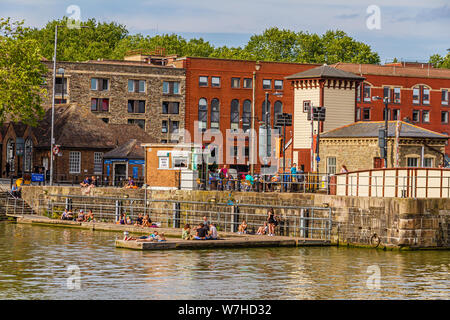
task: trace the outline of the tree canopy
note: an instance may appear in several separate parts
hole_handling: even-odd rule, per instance
[[[24,37],[27,29],[23,27],[23,22],[13,22],[9,19],[0,18],[0,123],[9,120],[16,122],[21,121],[28,124],[35,124],[37,119],[43,115],[44,111],[41,105],[42,99],[41,95],[46,93],[42,87],[43,77],[47,70],[41,62],[42,57],[40,53],[38,44],[36,40]]]
[[[446,68],[450,69],[450,51],[446,56],[442,56],[438,54],[435,54],[430,57],[429,62],[433,64],[435,67],[440,68]]]
[[[165,48],[167,54],[176,54],[180,56],[213,57],[219,58],[311,63],[330,63],[343,62],[366,63],[380,63],[379,55],[371,50],[370,46],[354,39],[341,30],[329,31],[322,35],[300,31],[296,32],[291,30],[279,29],[275,27],[267,29],[261,34],[252,35],[247,44],[242,47],[215,46],[201,38],[193,38],[188,40],[176,34],[166,34],[151,36],[145,36],[141,34],[130,34],[125,26],[114,22],[108,23],[97,22],[94,18],[80,24],[89,28],[76,29],[62,28],[58,29],[58,60],[69,61],[82,61],[102,58],[107,59],[122,59],[128,51],[138,49],[153,50],[159,47]],[[55,25],[65,25],[68,20],[65,16],[62,20],[49,21],[43,29],[36,28],[28,30],[27,37],[38,41],[42,55],[48,59],[52,58]]]

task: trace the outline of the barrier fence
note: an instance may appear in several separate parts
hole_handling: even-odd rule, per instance
[[[219,231],[237,232],[240,225],[245,218],[249,233],[256,233],[268,218],[267,210],[272,207],[279,219],[275,234],[329,241],[332,225],[330,208],[312,207],[278,206],[272,206],[249,204],[238,204],[167,200],[154,200],[132,199],[100,197],[70,196],[52,195],[56,200],[39,200],[39,211],[43,214],[53,218],[59,218],[64,210],[71,210],[74,214],[75,221],[80,210],[86,213],[91,209],[97,222],[106,222],[117,223],[122,215],[129,216],[134,225],[139,214],[143,216],[148,215],[152,222],[161,227],[181,228],[186,224],[190,224],[191,228],[196,226],[203,221],[205,215],[210,222],[215,223]]]

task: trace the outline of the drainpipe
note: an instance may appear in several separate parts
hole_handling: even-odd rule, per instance
[[[424,165],[424,151],[425,147],[426,146],[422,145],[421,150],[421,166],[423,169]]]

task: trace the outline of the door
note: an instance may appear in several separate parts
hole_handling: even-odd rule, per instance
[[[121,186],[127,178],[127,164],[125,163],[114,163],[113,175],[114,185],[115,186]]]

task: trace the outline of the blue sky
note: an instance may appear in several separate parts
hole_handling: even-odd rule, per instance
[[[24,20],[28,26],[42,27],[49,20],[60,18],[65,15],[70,16],[66,11],[70,5],[77,5],[80,9],[81,19],[85,20],[93,17],[101,21],[116,21],[125,25],[131,33],[139,33],[151,35],[166,33],[177,33],[187,38],[194,37],[202,37],[215,45],[243,46],[252,34],[260,33],[266,28],[274,26],[298,31],[300,30],[318,33],[322,33],[330,29],[342,29],[353,37],[368,44],[379,53],[383,63],[395,57],[410,61],[427,61],[430,55],[436,53],[445,54],[450,46],[450,0],[316,0],[312,1],[296,0],[228,0],[224,1],[210,0],[174,0],[170,1],[152,0],[128,0],[124,1],[104,0],[0,0],[0,16]],[[380,7],[380,17],[381,29],[369,30],[365,23],[369,15],[366,10],[371,4]]]

